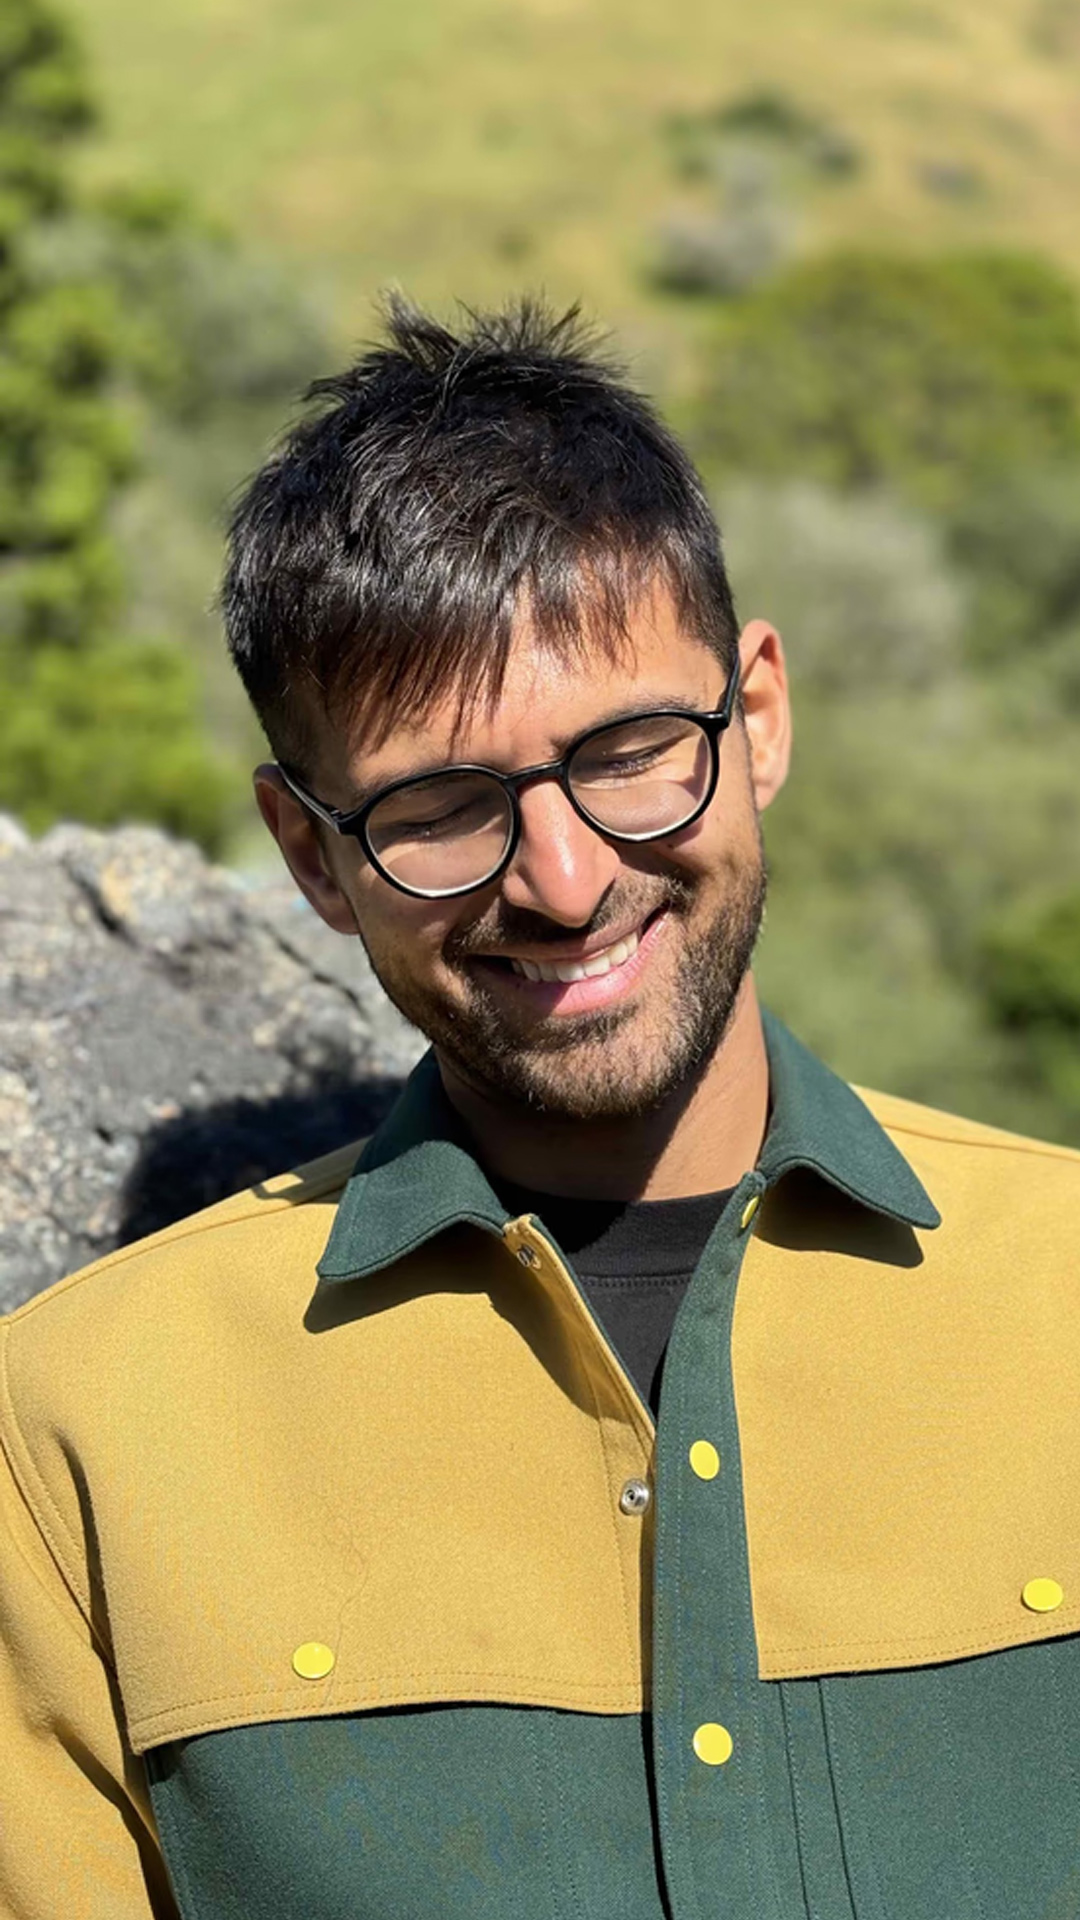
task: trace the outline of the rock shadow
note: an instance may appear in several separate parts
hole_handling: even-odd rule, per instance
[[[122,1188],[117,1245],[128,1245],[240,1191],[368,1135],[382,1121],[402,1089],[402,1079],[377,1075],[358,1078],[335,1068],[314,1077],[306,1087],[263,1098],[242,1096],[183,1112],[152,1127],[143,1138],[137,1159]]]

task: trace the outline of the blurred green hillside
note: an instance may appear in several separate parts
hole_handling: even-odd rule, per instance
[[[768,86],[842,127],[862,162],[844,179],[817,191],[801,242],[811,247],[867,238],[899,248],[1022,243],[1080,271],[1080,0],[759,0],[753,7],[715,0],[367,0],[74,0],[70,10],[92,55],[104,111],[104,128],[85,164],[95,182],[157,173],[183,184],[245,236],[294,262],[331,303],[336,338],[350,341],[369,328],[368,295],[393,280],[427,301],[487,300],[525,279],[560,299],[580,296],[642,354],[650,383],[667,391],[676,368],[685,373],[685,323],[642,287],[641,272],[656,225],[701,203],[701,183],[673,181],[664,123]]]

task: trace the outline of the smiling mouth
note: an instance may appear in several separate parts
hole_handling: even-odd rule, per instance
[[[626,962],[639,948],[641,933],[635,930],[609,947],[599,951],[582,962],[566,961],[543,963],[534,960],[510,959],[508,963],[512,971],[530,980],[566,983],[604,975]]]
[[[580,958],[561,958],[548,961],[507,955],[488,954],[481,956],[484,963],[534,983],[569,984],[606,975],[627,964],[636,954],[646,934],[664,910],[660,908],[648,915],[640,926],[605,947],[597,949]]]

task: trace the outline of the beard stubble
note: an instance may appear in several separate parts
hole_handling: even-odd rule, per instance
[[[759,834],[755,858],[744,861],[707,924],[686,934],[673,988],[662,1006],[635,1004],[589,1015],[548,1018],[529,1031],[513,1024],[477,969],[468,967],[469,954],[490,953],[502,945],[565,941],[567,931],[531,914],[486,916],[447,945],[446,957],[468,989],[462,1003],[451,1005],[368,953],[380,984],[398,1010],[434,1044],[441,1057],[464,1081],[489,1098],[527,1106],[544,1115],[583,1122],[639,1118],[694,1081],[714,1057],[725,1036],[753,953],[764,914],[767,874]],[[663,897],[644,904],[645,915],[666,906],[677,926],[688,927],[700,887],[675,874],[665,881]],[[592,935],[633,918],[625,892],[582,932]]]

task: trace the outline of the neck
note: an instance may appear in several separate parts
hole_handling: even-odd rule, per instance
[[[480,1162],[499,1179],[560,1196],[615,1200],[679,1198],[734,1186],[757,1161],[768,1118],[768,1064],[753,978],[746,976],[726,1035],[704,1072],[655,1111],[633,1119],[581,1122],[499,1101],[466,1084],[440,1059],[440,1066],[448,1097],[470,1130]]]

